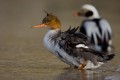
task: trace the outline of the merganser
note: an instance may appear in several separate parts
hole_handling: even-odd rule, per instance
[[[48,27],[49,29],[49,30],[46,34],[43,40],[45,47],[56,56],[61,60],[67,64],[70,64],[68,65],[73,66],[79,69],[93,69],[98,67],[102,65],[105,61],[109,60],[110,59],[106,56],[97,51],[93,50],[95,49],[90,48],[89,43],[89,41],[88,41],[86,36],[84,34],[80,33],[76,33],[76,32],[78,28],[79,27],[75,28],[77,27],[71,29],[70,27],[67,31],[63,32],[61,32],[61,24],[58,18],[55,16],[49,13],[47,13],[47,16],[43,19],[42,23],[36,26],[33,26],[33,28],[39,28]]]
[[[105,19],[101,18],[97,10],[93,5],[89,4],[85,4],[85,6],[84,4],[79,12],[75,12],[74,15],[77,16],[82,16],[86,18],[84,19],[80,28],[79,31],[88,36],[90,41],[94,46],[96,50],[104,52],[111,52],[112,50],[112,31],[109,23]]]

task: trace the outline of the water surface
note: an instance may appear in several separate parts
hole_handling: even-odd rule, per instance
[[[120,35],[119,37],[120,31],[120,18],[119,13],[120,15],[120,10],[119,0],[114,0],[104,1],[89,0],[91,1],[85,0],[77,0],[71,1],[63,0],[50,0],[52,1],[46,0],[39,0],[41,1],[35,0],[36,1],[30,0],[19,0],[21,1],[15,0],[3,0],[5,1],[0,1],[0,80],[120,80],[120,61]],[[69,66],[62,62],[49,52],[46,49],[43,45],[42,39],[48,29],[47,28],[43,29],[31,29],[31,26],[38,24],[42,21],[42,19],[46,14],[42,10],[46,10],[53,13],[54,14],[59,17],[62,24],[62,29],[63,31],[69,28],[70,24],[73,27],[80,25],[81,22],[83,18],[73,17],[71,13],[75,10],[79,10],[81,5],[85,3],[90,3],[95,5],[98,9],[102,17],[104,17],[110,22],[113,32],[113,44],[115,48],[115,52],[116,54],[115,58],[111,61],[106,63],[101,67],[97,69],[93,70],[89,70],[81,71],[74,69],[67,68],[69,67]]]

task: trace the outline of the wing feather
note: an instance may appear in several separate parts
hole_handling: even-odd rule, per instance
[[[100,22],[100,24],[102,31],[102,40],[106,39],[105,40],[107,41],[111,39],[112,35],[112,31],[109,23],[104,19],[103,18]]]
[[[112,36],[112,31],[109,23],[104,19],[95,19],[93,20],[88,20],[84,21],[80,29],[82,29],[80,31],[84,33],[84,34],[88,36],[91,43],[94,44],[95,48],[99,51],[103,50],[107,51],[107,49],[110,45],[111,47],[111,42],[110,44]]]
[[[87,36],[83,35],[85,34],[80,33],[76,33],[77,30],[74,30],[78,28],[72,28],[74,29],[70,29],[67,31],[62,33],[61,37],[61,41],[60,41],[59,45],[62,46],[63,49],[70,55],[77,58],[85,58],[92,61],[94,57],[97,57],[99,61],[104,61],[105,60],[105,56],[99,52],[97,51],[96,51],[89,46],[90,44],[91,43],[87,40]]]

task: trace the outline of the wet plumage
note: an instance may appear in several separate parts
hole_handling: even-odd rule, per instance
[[[37,26],[32,27],[35,28],[40,28],[45,27],[45,26],[49,28],[49,30],[46,34],[43,40],[45,47],[52,53],[56,56],[62,61],[71,66],[78,67],[76,68],[83,69],[96,68],[100,66],[109,59],[109,57],[93,49],[92,48],[89,41],[86,39],[89,39],[85,35],[81,33],[77,33],[78,27],[74,28],[69,28],[67,31],[63,32],[62,32],[60,28],[61,26],[60,22],[57,17],[51,14],[47,13],[47,15],[43,20],[42,24],[41,24]]]

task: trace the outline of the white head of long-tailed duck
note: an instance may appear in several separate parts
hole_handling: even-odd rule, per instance
[[[87,41],[87,36],[83,35],[85,34],[80,33],[76,33],[77,29],[78,31],[78,27],[76,28],[72,28],[74,29],[69,28],[67,31],[63,32],[61,32],[61,25],[59,19],[55,16],[49,13],[47,13],[47,16],[43,19],[42,23],[36,26],[33,26],[33,28],[39,28],[48,27],[49,29],[49,30],[46,34],[43,40],[45,47],[56,56],[61,60],[66,63],[70,65],[71,66],[77,67],[79,69],[85,69],[96,68],[101,66],[101,63],[103,63],[111,58],[109,58],[109,57],[91,48],[89,45],[90,44],[88,40]]]
[[[82,22],[81,26],[80,27],[79,31],[88,36],[91,43],[92,43],[96,50],[101,51],[108,53],[112,54],[110,53],[113,51],[112,44],[112,32],[111,27],[107,20],[100,17],[100,16],[97,9],[92,5],[90,4],[86,4],[82,6],[80,10],[80,11],[74,13],[75,16],[81,16],[85,18]]]
[[[81,10],[81,14],[82,14],[86,17],[90,19],[96,18],[100,18],[100,16],[97,10],[94,6],[89,4],[86,4],[82,6]]]
[[[88,19],[100,18],[100,16],[97,10],[93,5],[89,4],[86,4],[82,6],[79,12],[75,12],[74,15],[77,16],[82,16],[86,18],[87,19]]]

